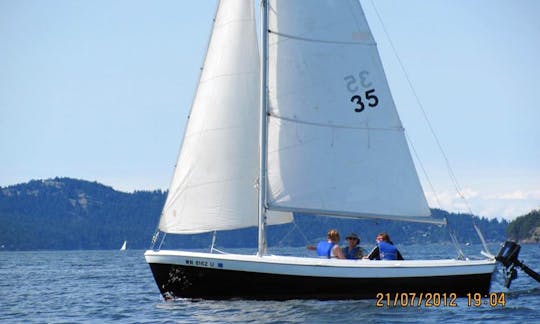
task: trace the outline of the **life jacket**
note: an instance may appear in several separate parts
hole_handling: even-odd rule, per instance
[[[360,248],[359,246],[353,247],[351,250],[348,246],[343,249],[344,256],[345,254],[346,259],[357,259],[359,254]]]
[[[380,259],[383,260],[397,260],[398,249],[393,245],[387,242],[382,241],[378,243]]]
[[[332,249],[333,248],[335,244],[327,241],[322,241],[318,243],[317,248],[317,253],[319,257],[323,257],[330,258]]]

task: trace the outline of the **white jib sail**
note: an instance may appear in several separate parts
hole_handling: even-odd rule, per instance
[[[253,0],[222,0],[219,4],[206,58],[184,137],[174,176],[159,224],[159,230],[169,233],[198,233],[217,230],[226,230],[258,225],[258,200],[256,186],[258,172],[259,76],[259,57],[253,4]],[[292,221],[291,213],[270,213],[268,224],[277,224]]]
[[[308,1],[270,0],[269,23],[269,73],[268,170],[268,203],[271,210],[303,211],[349,217],[408,218],[437,222],[432,219],[404,136],[404,131],[392,98],[374,40],[358,0],[312,0]]]

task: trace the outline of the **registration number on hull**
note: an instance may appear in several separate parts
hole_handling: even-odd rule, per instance
[[[223,264],[224,263],[205,260],[195,259],[186,259],[185,262],[186,265],[199,267],[214,268],[223,268]]]

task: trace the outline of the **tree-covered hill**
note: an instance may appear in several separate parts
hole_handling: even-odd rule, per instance
[[[540,210],[533,210],[527,214],[519,217],[512,221],[509,225],[507,229],[507,234],[510,239],[527,243],[536,243],[540,242]]]
[[[124,240],[128,240],[130,245],[142,247],[147,246],[157,223],[158,217],[165,198],[165,193],[159,190],[151,192],[139,191],[132,193],[119,192],[110,187],[94,182],[65,178],[57,178],[46,180],[36,180],[23,184],[0,188],[0,245],[9,250],[48,249],[112,249],[119,248]]]
[[[9,250],[72,249],[119,249],[123,241],[127,240],[129,249],[143,249],[148,247],[156,226],[166,195],[164,191],[136,191],[132,193],[121,192],[99,183],[67,178],[56,178],[45,180],[34,180],[27,183],[0,188],[0,249]],[[356,220],[296,214],[294,223],[269,227],[269,246],[300,246],[314,243],[324,238],[328,229],[336,227],[344,236],[349,232],[356,232],[369,246],[378,232],[387,231],[395,242],[402,244],[414,243],[449,242],[448,228],[433,225],[390,221]],[[505,240],[508,222],[480,218],[465,214],[455,214],[433,208],[433,216],[439,218],[446,217],[461,243],[475,243],[479,242],[472,224],[473,220],[481,229],[488,241],[500,242]],[[217,247],[256,247],[257,231],[254,227],[218,234]],[[191,248],[208,247],[211,241],[211,234],[202,234],[177,237],[171,240],[169,235],[166,244],[169,248],[173,244]]]

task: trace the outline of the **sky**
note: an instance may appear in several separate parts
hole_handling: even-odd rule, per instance
[[[35,179],[70,177],[103,183],[123,191],[168,189],[208,40],[216,4],[214,0],[185,1],[99,0],[0,0],[0,186],[7,186]],[[431,0],[360,0],[377,43],[395,103],[408,136],[419,158],[413,157],[430,206],[456,212],[472,212],[483,217],[512,219],[540,207],[540,22],[540,0]],[[442,155],[423,116],[422,106],[447,158]],[[451,167],[466,202],[459,196],[448,172],[447,163]]]

